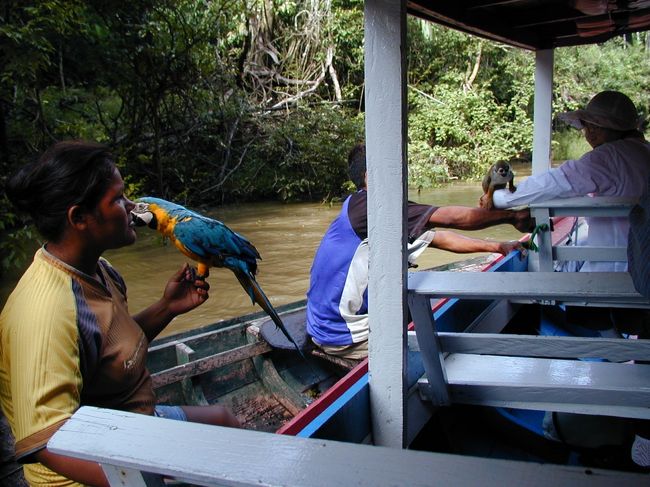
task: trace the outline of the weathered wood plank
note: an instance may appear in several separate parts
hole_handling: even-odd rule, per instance
[[[241,333],[251,325],[256,325],[268,319],[268,314],[264,311],[260,311],[253,313],[226,320],[222,320],[208,325],[202,326],[198,329],[189,330],[169,336],[158,338],[152,343],[149,349],[151,352],[170,347],[174,347],[176,343],[185,342],[195,350],[199,349],[201,344],[206,341],[211,344],[218,341],[223,334],[235,333],[238,331]],[[295,313],[303,313],[306,306],[306,300],[302,300],[276,307],[276,310],[281,317]]]
[[[417,331],[416,335],[423,364],[429,379],[427,383],[427,397],[436,405],[446,405],[450,403],[450,397],[447,385],[447,381],[443,351],[437,338],[434,318],[431,309],[430,299],[424,295],[419,295],[408,293],[408,300],[409,306]]]
[[[196,360],[192,362],[174,367],[162,372],[152,374],[152,379],[154,388],[159,387],[210,371],[214,369],[265,353],[272,349],[266,342],[258,342],[256,343],[242,346],[229,351],[220,353]]]
[[[335,365],[344,369],[349,370],[353,369],[359,362],[358,360],[348,359],[328,354],[319,349],[315,348],[310,351],[310,354],[316,357],[327,361]]]
[[[267,360],[264,356],[259,355],[253,358],[253,364],[262,382],[266,388],[276,399],[281,404],[294,416],[307,406],[307,402],[300,394],[289,387],[279,374],[275,366],[271,360]],[[256,333],[251,333],[248,338],[254,343],[258,339]]]
[[[456,333],[440,332],[436,335],[444,352],[471,353],[490,355],[498,355],[565,358],[598,358],[616,362],[635,360],[650,361],[650,340],[641,340],[627,339],[553,336],[537,336],[502,334],[464,333]],[[416,340],[411,339],[413,332],[409,332],[409,348],[413,351],[419,350]]]
[[[419,486],[439,485],[464,487],[470,485],[492,486],[515,485],[531,487],[535,486],[562,485],[598,487],[644,485],[648,477],[642,474],[535,463],[442,454],[294,437],[167,420],[148,416],[82,406],[48,443],[48,449],[52,452],[135,470],[142,469],[197,485],[214,486],[297,486],[329,487],[339,485],[384,487],[400,485]]]
[[[175,346],[180,343],[186,344],[195,351],[195,358],[205,357],[229,350],[247,344],[246,334],[249,329],[260,324],[268,319],[268,315],[264,311],[207,325],[200,328],[179,333],[174,335],[156,339],[149,348],[148,361],[148,367],[151,372],[157,372],[162,371],[175,364]],[[277,307],[277,311],[283,319],[296,315],[303,315],[305,311],[305,300]]]

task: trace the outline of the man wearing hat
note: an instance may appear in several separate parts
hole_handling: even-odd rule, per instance
[[[505,208],[558,198],[592,195],[597,196],[617,196],[647,199],[650,174],[650,145],[639,130],[639,117],[634,103],[624,94],[616,91],[603,91],[594,96],[584,109],[560,114],[557,118],[583,131],[586,139],[593,149],[576,160],[570,160],[558,167],[529,177],[518,184],[515,192],[500,190],[494,192],[493,201],[496,207]],[[647,331],[643,310],[623,310],[637,314],[618,315],[615,309],[607,313],[604,307],[591,313],[589,308],[567,306],[565,319],[584,326],[602,329],[612,325],[616,330],[629,332],[626,328],[636,328],[633,333],[645,338]],[[627,246],[630,223],[627,217],[587,218],[588,230],[586,245],[599,246]],[[631,443],[631,459],[637,466],[650,468],[650,423],[646,421],[631,421],[631,430],[635,433]],[[632,215],[634,225],[631,237],[630,255],[636,253],[640,256],[631,271],[633,275],[643,273],[640,267],[646,264],[641,248],[648,252],[647,229],[643,222],[643,208],[638,205]],[[585,439],[581,431],[588,435],[593,428],[585,427],[583,421],[589,421],[589,416],[556,413],[553,424],[565,422],[564,439],[575,444]],[[586,262],[575,270],[586,271],[627,271],[627,262]],[[634,281],[640,292],[648,292],[648,276],[642,276]],[[572,425],[576,433],[567,439],[567,425]],[[484,195],[479,203],[483,206]]]
[[[515,192],[503,190],[494,191],[493,201],[497,208],[506,208],[554,199],[591,195],[596,196],[616,196],[638,198],[644,193],[650,173],[650,145],[639,130],[639,117],[634,103],[624,94],[616,91],[603,91],[594,96],[584,109],[560,114],[558,118],[583,131],[586,139],[593,149],[576,160],[568,160],[559,167],[527,178],[518,184]],[[629,221],[627,217],[595,217],[587,219],[589,229],[585,244],[592,246],[626,246],[628,241]],[[627,271],[627,262],[585,262],[580,271]]]

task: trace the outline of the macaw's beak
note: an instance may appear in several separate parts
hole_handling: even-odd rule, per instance
[[[133,223],[137,226],[148,226],[155,229],[156,227],[156,219],[154,213],[149,210],[149,204],[141,202],[137,202],[134,209],[131,211],[131,215]]]

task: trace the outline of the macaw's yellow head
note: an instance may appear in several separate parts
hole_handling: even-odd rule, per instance
[[[178,219],[189,212],[183,207],[174,203],[159,198],[151,197],[142,197],[135,201],[136,206],[131,212],[135,226],[146,226],[157,230],[165,236],[172,237],[175,225]]]

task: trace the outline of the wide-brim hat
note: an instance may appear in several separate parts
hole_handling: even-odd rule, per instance
[[[633,102],[624,94],[617,91],[604,91],[599,93],[592,98],[584,109],[562,113],[558,115],[559,119],[578,129],[582,129],[584,126],[583,121],[601,127],[621,131],[626,131],[638,129],[640,120],[637,110]]]

